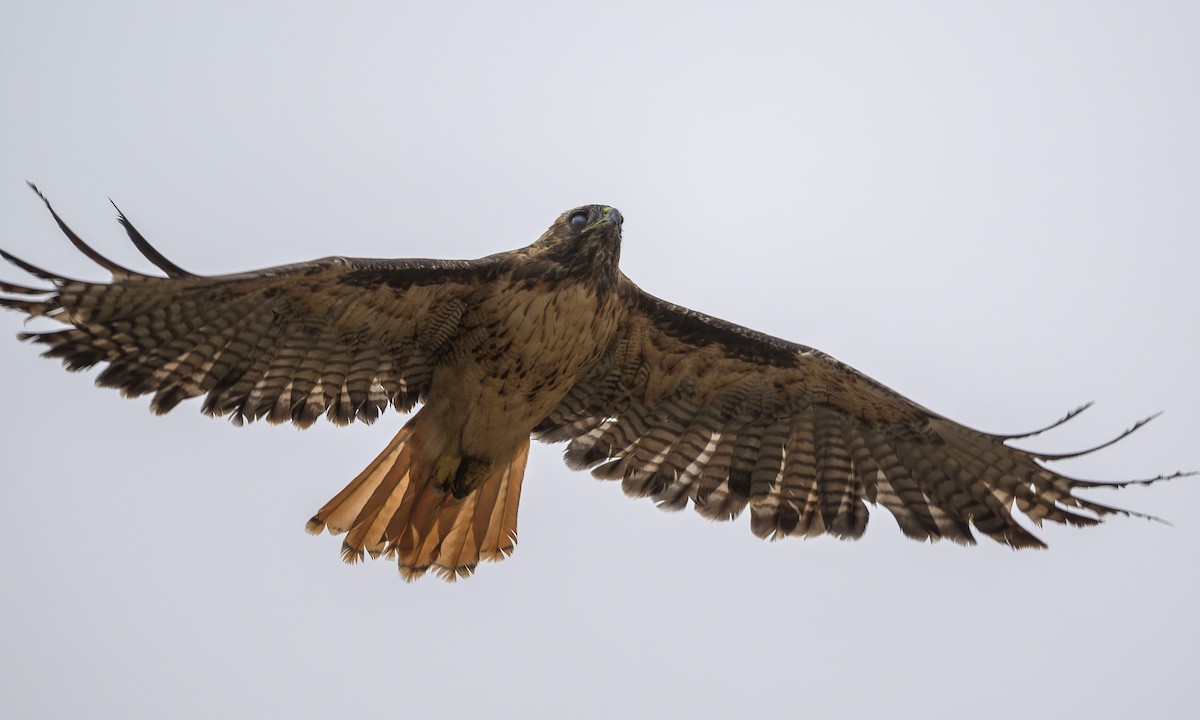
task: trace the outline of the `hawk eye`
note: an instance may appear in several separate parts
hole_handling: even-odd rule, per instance
[[[575,231],[582,230],[587,225],[588,217],[586,213],[582,212],[577,212],[570,216],[568,223],[572,229],[577,230]]]

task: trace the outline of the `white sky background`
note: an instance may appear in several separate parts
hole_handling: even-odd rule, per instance
[[[1200,14],[1195,3],[781,3],[731,11],[724,5],[593,4],[577,13],[556,3],[404,8],[398,3],[4,3],[0,19],[0,247],[71,276],[106,277],[71,248],[22,181],[36,180],[75,229],[116,260],[145,267],[114,220],[109,195],[168,257],[196,272],[229,272],[330,255],[472,257],[531,243],[562,209],[593,201],[617,205],[626,217],[623,269],[650,293],[826,351],[951,418],[998,433],[1032,429],[1091,399],[1097,407],[1033,446],[1063,451],[1093,445],[1159,409],[1165,416],[1114,448],[1059,467],[1070,475],[1116,480],[1200,467],[1200,314],[1195,287],[1200,260]],[[236,427],[201,416],[194,400],[164,418],[41,359],[34,348],[4,339],[0,580],[0,694],[7,717],[713,717],[746,716],[1192,717],[1200,707],[1197,552],[1200,548],[1199,479],[1092,496],[1169,518],[1176,527],[1118,518],[1097,529],[1044,528],[1050,552],[911,543],[881,511],[861,542],[755,540],[745,519],[720,526],[688,512],[669,515],[561,464],[561,447],[536,446],[527,473],[516,556],[452,587],[432,578],[406,585],[387,561],[347,568],[338,558],[339,540],[306,536],[303,522],[367,463],[403,423],[394,413],[372,427]],[[4,338],[22,329],[17,314],[1,314]]]

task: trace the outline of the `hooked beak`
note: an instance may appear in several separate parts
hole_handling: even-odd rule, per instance
[[[623,223],[623,217],[619,211],[614,207],[604,206],[601,211],[601,217],[585,229],[590,229],[607,224],[614,225],[619,229]]]

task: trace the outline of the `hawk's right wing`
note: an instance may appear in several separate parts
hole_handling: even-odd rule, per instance
[[[153,249],[123,216],[119,217],[137,248],[168,277],[147,276],[108,261],[74,234],[50,208],[61,229],[79,250],[113,274],[109,284],[70,279],[41,269],[4,252],[2,257],[54,286],[45,290],[0,281],[0,305],[63,323],[67,329],[23,333],[21,337],[48,346],[45,356],[61,358],[68,369],[77,370],[108,363],[97,379],[97,385],[120,388],[126,397],[153,393],[151,409],[162,414],[189,397],[206,396],[202,411],[217,416],[229,415],[237,423],[261,418],[306,427],[324,413],[334,422],[373,421],[390,403],[405,412],[426,394],[436,360],[477,293],[502,261],[494,258],[470,261],[349,259],[337,257],[231,275],[199,276],[186,272]]]

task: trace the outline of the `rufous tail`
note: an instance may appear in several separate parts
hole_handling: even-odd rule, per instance
[[[480,486],[461,499],[433,484],[433,470],[425,460],[420,412],[406,424],[377,458],[307,522],[306,531],[316,535],[327,527],[332,535],[347,534],[341,551],[343,560],[351,564],[363,560],[364,552],[374,558],[383,555],[396,558],[402,578],[412,581],[431,569],[448,582],[471,574],[480,560],[499,561],[512,554],[517,538],[517,511],[529,447],[527,438],[507,462],[498,463]]]

